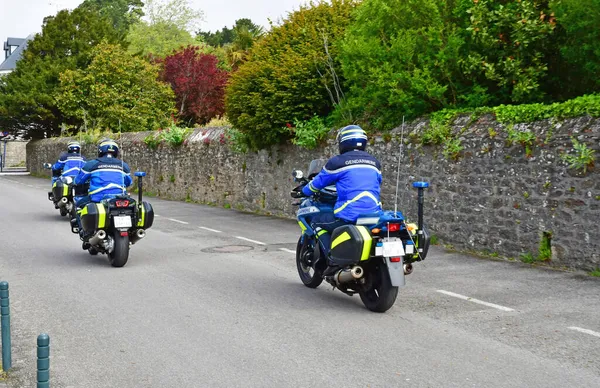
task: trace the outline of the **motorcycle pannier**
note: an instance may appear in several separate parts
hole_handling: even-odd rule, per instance
[[[69,185],[64,184],[61,180],[57,180],[53,185],[52,191],[54,198],[55,202],[59,200],[63,197],[67,197],[69,193]]]
[[[345,225],[334,229],[331,241],[331,256],[338,265],[350,265],[357,264],[361,261],[368,260],[371,254],[372,238],[369,229],[363,226],[349,225]]]
[[[150,203],[144,201],[138,205],[138,220],[137,227],[142,229],[146,229],[150,228],[153,224],[154,216],[154,212],[152,207]]]
[[[97,230],[106,228],[107,222],[107,216],[105,206],[101,203],[89,203],[80,211],[81,223],[83,228],[86,233],[91,233]]]

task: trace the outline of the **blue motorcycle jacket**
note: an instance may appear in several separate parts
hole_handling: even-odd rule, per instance
[[[334,183],[337,190],[338,198],[334,208],[334,215],[347,222],[354,223],[360,215],[381,211],[380,194],[380,187],[382,180],[380,162],[374,157],[365,151],[353,150],[331,158],[320,173],[307,185],[302,190],[305,196],[309,196]]]
[[[69,176],[74,177],[78,175],[79,171],[83,166],[86,162],[85,157],[78,153],[71,153],[63,152],[59,157],[58,161],[53,165],[52,170],[54,172],[60,171],[62,176]]]
[[[90,181],[90,185],[88,194],[92,202],[99,202],[107,198],[111,198],[117,195],[123,194],[124,189],[132,184],[132,180],[128,164],[116,158],[108,157],[102,157],[89,161],[85,164],[73,182],[77,185],[81,185]]]

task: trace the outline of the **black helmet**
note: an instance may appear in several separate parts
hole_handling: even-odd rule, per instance
[[[70,141],[67,146],[67,149],[68,153],[80,153],[81,149],[79,142],[75,141]]]
[[[368,138],[366,133],[360,126],[356,125],[350,125],[343,128],[338,131],[337,138],[339,149],[340,154],[350,151],[355,150],[360,150],[364,151],[366,149],[367,143]]]
[[[119,147],[115,141],[109,139],[105,139],[100,142],[98,146],[98,157],[102,157],[109,154],[113,157],[118,157],[119,153]]]

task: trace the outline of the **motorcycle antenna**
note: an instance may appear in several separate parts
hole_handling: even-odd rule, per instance
[[[404,145],[403,138],[405,122],[405,117],[403,116],[402,126],[401,131],[401,136],[400,149],[398,161],[397,166],[397,174],[396,187],[395,202],[395,206],[394,210],[395,216],[397,216],[398,198],[399,185],[400,163],[403,156],[403,151]]]
[[[119,143],[121,143],[121,154],[122,174],[121,173],[122,181],[122,194],[125,195],[126,193],[125,183],[124,160],[124,150],[122,140],[121,119],[119,119]]]

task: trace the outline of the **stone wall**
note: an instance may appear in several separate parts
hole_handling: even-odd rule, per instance
[[[26,148],[27,142],[21,141],[6,141],[6,159],[4,163],[4,167],[24,167],[26,162]],[[0,141],[0,155],[4,155],[5,147],[5,143]]]
[[[551,238],[552,264],[589,270],[600,267],[600,182],[598,168],[585,174],[569,169],[559,156],[566,151],[572,152],[571,136],[578,138],[599,154],[600,120],[584,117],[559,122],[543,121],[528,125],[514,126],[516,130],[529,129],[538,136],[529,157],[521,144],[507,145],[507,128],[495,121],[492,116],[485,116],[473,123],[467,118],[458,119],[452,128],[455,137],[460,139],[464,148],[456,161],[445,158],[441,146],[420,146],[419,141],[428,122],[417,121],[406,126],[404,136],[406,144],[400,164],[399,207],[412,221],[416,219],[416,192],[410,184],[416,180],[428,180],[432,187],[426,191],[425,221],[441,242],[457,247],[518,259],[520,255],[530,253],[536,257],[543,234]],[[244,155],[234,155],[224,140],[222,129],[196,130],[181,148],[162,145],[151,151],[142,140],[148,133],[124,134],[122,141],[126,160],[134,170],[142,169],[148,172],[145,190],[163,198],[190,201],[290,217],[295,214],[289,192],[293,185],[291,171],[297,168],[306,169],[311,159],[335,154],[336,146],[331,142],[321,150],[309,151],[287,145]],[[382,200],[386,208],[393,209],[401,132],[398,127],[382,137],[374,137],[369,150],[382,161],[384,181]],[[42,173],[41,163],[53,160],[65,146],[67,139],[48,139],[28,144],[28,166],[32,172]],[[85,146],[84,153],[93,156],[93,149]]]

